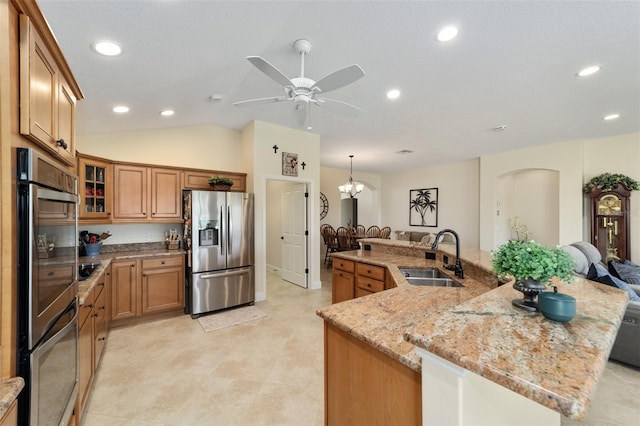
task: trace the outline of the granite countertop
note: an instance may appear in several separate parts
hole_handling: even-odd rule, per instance
[[[168,256],[182,256],[186,253],[183,250],[154,249],[156,250],[139,250],[104,253],[94,256],[83,256],[78,258],[78,265],[84,264],[95,263],[99,264],[96,269],[87,280],[78,282],[78,302],[81,307],[84,303],[86,297],[97,283],[101,276],[112,261],[116,261],[130,259],[135,259],[151,257]]]
[[[16,377],[0,381],[0,418],[2,418],[16,399],[24,386],[24,379],[21,377]]]
[[[417,372],[422,371],[419,357],[415,352],[414,345],[402,338],[406,330],[421,323],[428,316],[446,311],[465,301],[469,300],[490,290],[489,286],[468,276],[463,279],[454,277],[452,272],[443,270],[440,262],[396,254],[376,250],[372,251],[359,250],[355,251],[335,253],[335,257],[387,267],[398,287],[322,308],[317,310],[317,314],[329,323],[365,342]],[[463,287],[426,287],[410,285],[399,271],[398,267],[437,267],[465,286]]]
[[[407,340],[419,347],[571,418],[580,419],[585,418],[598,381],[604,370],[628,301],[628,294],[618,289],[582,279],[576,279],[572,284],[564,284],[556,280],[559,291],[576,297],[576,316],[568,323],[553,322],[541,315],[514,308],[511,299],[522,298],[522,294],[507,285],[498,288],[444,312],[424,319],[424,321],[409,328],[405,334]]]
[[[413,349],[417,346],[569,417],[579,419],[585,417],[599,379],[605,367],[628,301],[628,293],[583,279],[567,284],[555,281],[559,291],[575,296],[577,303],[577,315],[571,322],[564,324],[548,320],[538,313],[530,313],[513,307],[510,300],[523,297],[509,285],[493,287],[485,277],[491,270],[491,254],[477,249],[461,250],[461,257],[467,275],[467,267],[485,278],[458,280],[464,284],[464,288],[423,287],[408,285],[397,266],[441,266],[441,262],[423,259],[425,248],[401,240],[363,240],[375,249],[336,253],[335,257],[387,267],[399,287],[319,309],[316,313],[330,323],[416,371],[421,372],[421,361]],[[440,245],[438,255],[455,253],[455,247]]]

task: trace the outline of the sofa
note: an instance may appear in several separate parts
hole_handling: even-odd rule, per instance
[[[597,248],[588,242],[580,241],[561,248],[575,260],[574,273],[581,277],[618,287],[630,293],[630,301],[625,312],[622,323],[611,351],[610,358],[640,368],[640,301],[631,301],[634,292],[640,298],[640,285],[630,283],[639,281],[635,279],[624,282],[616,271],[617,265],[605,265],[602,261],[601,255]],[[627,261],[627,263],[632,269],[639,266]],[[640,273],[640,269],[637,269],[636,273]]]
[[[407,231],[395,230],[395,239],[408,241],[430,245],[434,242],[436,233],[425,232],[411,231]],[[449,234],[445,234],[440,237],[440,243],[447,244],[455,244],[454,238]]]

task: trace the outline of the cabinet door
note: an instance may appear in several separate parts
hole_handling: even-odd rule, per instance
[[[162,268],[147,270],[143,270],[142,277],[142,314],[161,311],[180,308],[184,308],[184,269],[182,266]]]
[[[70,164],[74,164],[75,154],[75,119],[76,99],[69,85],[62,75],[58,75],[58,82],[57,109],[57,136],[56,143],[58,146],[58,154],[62,160]]]
[[[200,170],[184,170],[183,174],[184,178],[183,185],[184,189],[202,189],[206,190],[210,189],[208,181],[211,177],[223,177],[231,179],[233,182],[231,189],[232,192],[246,192],[246,173],[237,173]]]
[[[93,361],[94,370],[96,371],[101,357],[106,340],[107,329],[106,326],[106,311],[107,307],[106,298],[106,291],[103,289],[97,297],[95,303],[93,318],[94,318],[93,325],[94,328],[93,333],[94,344]]]
[[[147,207],[147,168],[144,167],[114,164],[114,213],[113,215],[114,219],[146,219],[148,211]]]
[[[152,168],[151,171],[151,219],[170,218],[181,218],[181,186],[182,180],[181,175],[181,171],[176,169]]]
[[[111,319],[114,320],[131,317],[137,314],[136,304],[137,300],[137,277],[138,261],[134,260],[122,261],[112,263],[111,268]]]
[[[79,331],[78,350],[78,382],[79,386],[77,404],[77,414],[83,411],[91,385],[93,374],[93,355],[92,351],[93,343],[93,318],[90,316]]]
[[[354,294],[355,287],[354,282],[354,274],[339,270],[334,269],[332,275],[332,303],[338,303],[344,301],[353,299],[355,295]]]
[[[79,220],[101,219],[102,220],[111,218],[112,178],[112,165],[109,163],[78,156],[78,171],[79,177],[78,190],[80,195]]]
[[[58,84],[57,77],[58,71],[54,60],[45,46],[44,42],[26,15],[20,15],[20,96],[21,100],[20,117],[20,133],[39,143],[57,154],[58,148],[56,141],[56,119]]]

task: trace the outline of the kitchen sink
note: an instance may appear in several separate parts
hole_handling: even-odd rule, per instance
[[[409,284],[413,285],[422,286],[454,287],[464,287],[462,284],[452,279],[446,274],[436,268],[401,268],[399,269]]]
[[[100,264],[98,263],[83,263],[79,265],[78,270],[78,280],[81,281],[87,280],[95,270]]]

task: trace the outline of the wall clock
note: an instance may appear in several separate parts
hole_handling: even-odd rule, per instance
[[[321,191],[320,193],[320,220],[324,219],[327,216],[329,208],[329,205],[327,197]]]

